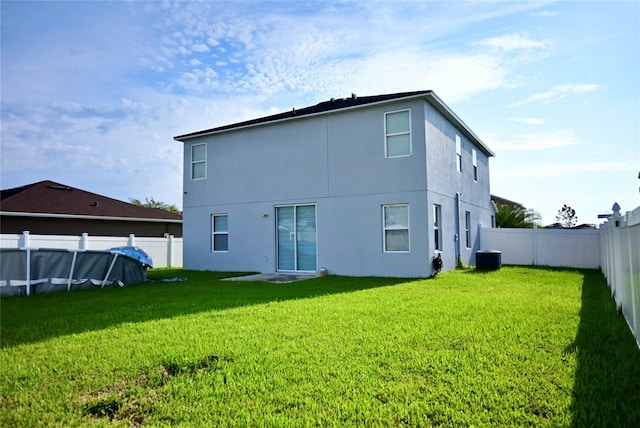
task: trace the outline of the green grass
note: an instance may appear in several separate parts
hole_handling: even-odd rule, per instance
[[[623,318],[619,316],[600,272],[506,267],[497,272],[481,273],[471,270],[448,272],[433,280],[326,277],[288,284],[218,281],[229,274],[163,269],[150,271],[150,278],[181,276],[190,280],[179,283],[153,283],[117,288],[6,298],[1,300],[0,337],[0,426],[241,426],[627,426],[640,427],[640,353]]]

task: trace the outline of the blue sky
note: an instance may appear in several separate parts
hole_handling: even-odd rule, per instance
[[[518,202],[543,214],[543,224],[553,223],[563,203],[574,207],[580,223],[598,223],[597,214],[608,212],[615,201],[627,212],[640,204],[640,2],[541,1],[353,2],[197,2],[1,1],[1,188],[6,189],[48,179],[121,200],[152,198],[182,207],[182,145],[173,136],[314,104],[332,98],[431,89],[497,154],[490,162],[492,193]]]

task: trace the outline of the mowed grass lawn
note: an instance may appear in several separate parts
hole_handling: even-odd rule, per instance
[[[623,318],[619,316],[602,275],[597,271],[504,267],[498,272],[482,273],[471,270],[448,272],[429,280],[327,277],[287,284],[219,281],[230,274],[165,269],[150,271],[150,278],[187,277],[188,282],[143,284],[125,287],[7,298],[1,300],[0,397],[0,427],[67,426],[341,426],[640,426],[640,353]]]

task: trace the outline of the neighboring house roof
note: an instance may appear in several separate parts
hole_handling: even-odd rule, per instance
[[[155,221],[182,223],[182,215],[161,209],[143,207],[61,184],[46,180],[19,187],[0,191],[0,214],[7,215],[17,215],[43,217],[69,217],[115,219]]]
[[[597,229],[597,226],[593,224],[582,224],[571,227],[567,227],[560,223],[557,222],[543,227],[546,229]]]
[[[524,208],[525,207],[521,204],[517,202],[506,199],[495,195],[491,195],[491,200],[495,202],[497,206],[504,205],[506,205],[512,208],[520,207]]]
[[[314,115],[325,114],[339,110],[353,109],[368,105],[372,105],[394,101],[422,98],[428,102],[450,121],[458,126],[465,135],[488,156],[495,156],[494,152],[490,150],[452,110],[431,90],[418,91],[359,97],[353,94],[348,98],[331,99],[312,106],[296,109],[273,115],[190,133],[173,137],[177,142],[227,131],[270,123],[297,119]]]

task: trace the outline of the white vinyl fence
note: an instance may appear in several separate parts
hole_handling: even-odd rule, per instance
[[[152,259],[155,268],[164,267],[183,267],[183,238],[177,238],[172,235],[163,238],[155,237],[138,237],[134,235],[127,237],[110,237],[90,236],[85,233],[80,236],[46,235],[32,235],[27,231],[22,234],[0,234],[0,248],[36,248],[59,249],[104,250],[115,247],[126,246],[136,246],[145,251]]]
[[[480,249],[501,250],[501,259],[503,264],[520,265],[535,265],[559,267],[568,267],[600,269],[600,257],[599,231],[594,229],[543,229],[533,228],[529,229],[505,228],[486,228],[480,227]]]
[[[516,265],[535,265],[601,269],[606,278],[617,306],[622,312],[633,333],[637,343],[640,347],[640,207],[622,216],[616,204],[612,216],[597,230],[581,229],[501,229],[480,227],[480,249],[501,250],[502,263]]]
[[[615,211],[609,220],[600,227],[601,236],[602,270],[611,289],[612,294],[618,308],[620,308],[632,331],[640,347],[640,206],[631,212],[621,215],[619,209]]]

